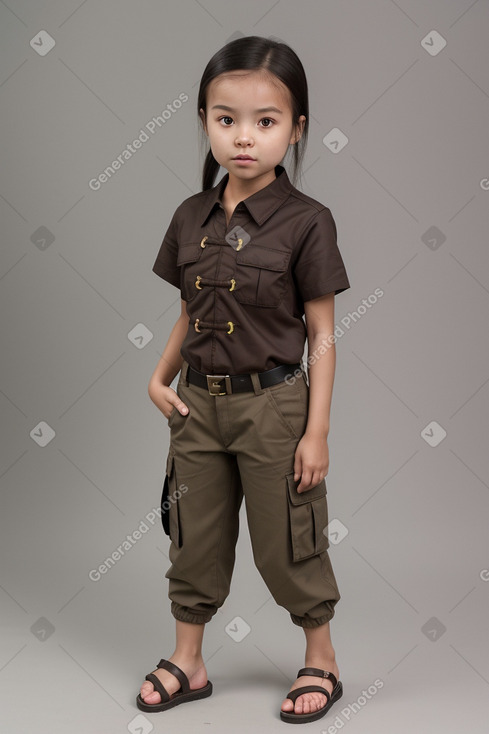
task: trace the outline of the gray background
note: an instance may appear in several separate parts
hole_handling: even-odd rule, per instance
[[[301,189],[331,207],[352,288],[336,299],[336,323],[352,319],[337,344],[337,366],[331,420],[328,490],[330,515],[349,532],[329,549],[342,595],[331,628],[345,695],[325,718],[306,727],[309,731],[384,732],[486,732],[489,673],[487,636],[489,557],[487,538],[489,464],[487,451],[489,274],[487,249],[489,89],[489,10],[487,1],[440,0],[246,1],[14,1],[0,2],[1,248],[0,281],[1,354],[1,617],[0,679],[2,732],[92,732],[285,731],[277,711],[303,661],[303,634],[274,603],[253,564],[244,514],[231,596],[206,629],[204,655],[215,692],[211,699],[143,718],[133,703],[144,675],[174,650],[174,624],[167,597],[168,540],[158,522],[96,583],[88,578],[159,503],[169,437],[166,421],[147,396],[147,384],[179,312],[179,292],[150,272],[164,233],[179,202],[200,190],[201,158],[195,106],[199,79],[210,56],[235,35],[272,35],[292,45],[303,62],[309,82],[311,130]],[[139,135],[141,128],[183,92],[190,98],[97,192],[88,185]],[[334,154],[322,139],[337,127],[350,142]],[[29,43],[45,29],[56,45],[43,57]],[[358,318],[349,317],[378,287],[385,293]],[[236,616],[238,629],[252,628],[239,643],[225,631]],[[43,421],[56,433],[43,448],[36,436]],[[378,678],[383,684],[369,700],[360,696]],[[433,30],[446,40],[446,47],[439,49]]]

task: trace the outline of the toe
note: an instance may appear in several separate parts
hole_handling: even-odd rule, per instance
[[[154,686],[149,681],[145,681],[141,686],[140,691],[141,697],[144,697],[143,698],[150,693],[154,691]]]
[[[149,681],[145,681],[141,687],[140,693],[141,697],[145,703],[151,704],[155,704],[160,703],[161,699],[160,695],[154,688],[153,684]]]
[[[291,712],[294,710],[294,706],[292,700],[288,698],[286,698],[282,703],[281,710],[282,710],[286,712]]]
[[[157,691],[153,691],[144,697],[144,701],[147,703],[152,705],[157,704],[161,702],[161,698],[159,693]]]
[[[326,697],[318,692],[319,693],[305,694],[299,696],[296,700],[295,713],[300,714],[314,713],[324,706],[326,702]]]
[[[327,698],[324,694],[317,693],[315,696],[315,711],[319,710],[325,706],[327,702]]]

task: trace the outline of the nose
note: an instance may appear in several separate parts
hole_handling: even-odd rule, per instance
[[[253,144],[253,139],[251,134],[249,130],[246,126],[242,126],[238,129],[235,140],[235,143],[240,146],[248,146]]]

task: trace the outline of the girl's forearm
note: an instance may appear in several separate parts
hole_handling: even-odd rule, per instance
[[[306,432],[308,436],[312,434],[327,438],[330,426],[330,413],[336,362],[336,350],[334,343],[328,345],[325,353],[321,354],[309,364],[308,370],[309,384],[309,394],[308,417]],[[323,335],[319,334],[317,338],[313,338],[308,347],[308,355],[312,354],[322,341]]]
[[[148,391],[150,395],[154,386],[163,384],[169,386],[181,368],[183,360],[180,350],[188,329],[188,316],[182,313],[176,322],[172,330],[159,361],[150,379],[148,387]]]

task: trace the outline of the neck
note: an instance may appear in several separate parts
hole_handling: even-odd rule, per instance
[[[240,201],[254,194],[269,184],[276,179],[275,169],[273,169],[258,177],[248,181],[238,178],[229,172],[229,177],[228,182],[225,188],[224,194],[227,199],[231,201]]]

